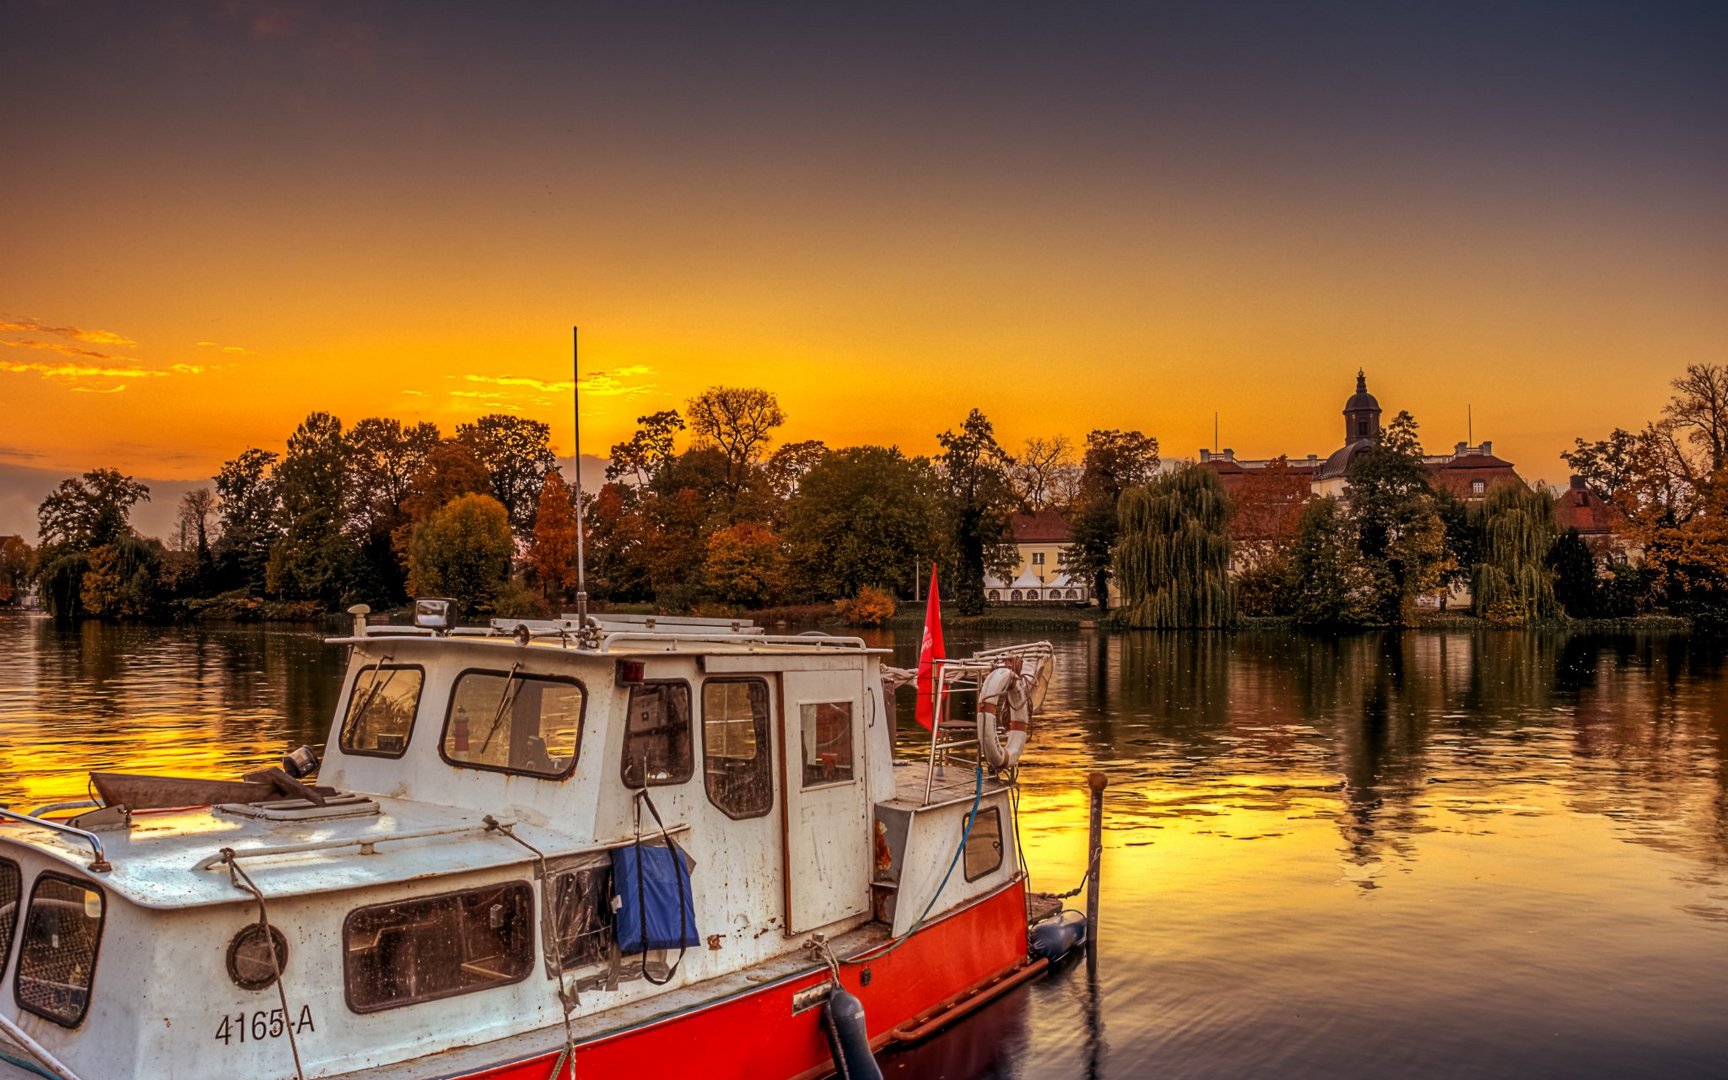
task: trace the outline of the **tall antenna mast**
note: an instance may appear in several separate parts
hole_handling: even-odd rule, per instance
[[[1473,406],[1467,403],[1467,445],[1474,445],[1473,438]]]
[[[573,450],[575,481],[575,497],[578,583],[576,597],[578,629],[587,628],[587,595],[585,585],[585,560],[583,514],[582,481],[580,470],[579,352],[579,327],[572,327],[573,402]]]

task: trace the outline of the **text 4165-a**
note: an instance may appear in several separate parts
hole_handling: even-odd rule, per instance
[[[310,1005],[303,1005],[295,1019],[290,1021],[282,1008],[223,1015],[213,1037],[227,1045],[237,1039],[240,1043],[283,1037],[291,1028],[294,1034],[315,1030]]]

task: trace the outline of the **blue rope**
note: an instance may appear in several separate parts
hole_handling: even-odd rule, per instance
[[[945,875],[930,899],[925,909],[903,935],[878,951],[873,950],[847,958],[841,962],[852,964],[863,963],[886,955],[911,938],[921,927],[940,897],[963,853],[972,827],[977,818],[977,813],[981,800],[983,771],[981,763],[975,767],[975,790],[974,799],[959,843]]]
[[[4,1061],[48,1080],[62,1080],[56,1074],[46,1071],[36,1063],[32,1061],[16,1057],[4,1051],[0,1051],[0,1059]]]

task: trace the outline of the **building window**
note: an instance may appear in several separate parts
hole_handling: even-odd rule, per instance
[[[1057,552],[1057,560],[1058,566],[1063,566],[1067,564],[1069,560],[1069,554],[1067,549],[1062,549]]]
[[[348,914],[343,930],[346,998],[351,1011],[365,1013],[506,985],[522,980],[532,967],[534,934],[532,888],[525,882],[512,882],[502,885],[360,908]]]
[[[1043,566],[1045,563],[1045,553],[1040,551],[1032,553],[1032,564],[1038,566]]]
[[[999,590],[992,589],[987,592],[987,597],[989,601],[995,602],[1000,600],[1000,594]]]
[[[509,672],[465,671],[457,678],[440,750],[448,763],[464,767],[557,779],[567,777],[574,771],[585,703],[584,689],[576,680],[560,677],[523,675],[513,670]]]
[[[705,787],[711,803],[736,820],[766,815],[774,803],[771,773],[768,690],[765,680],[753,679],[711,679],[703,683],[702,707]]]
[[[632,688],[626,721],[621,772],[623,783],[630,788],[684,783],[693,776],[693,765],[690,687],[682,681],[648,682]]]
[[[87,1013],[95,965],[105,917],[105,898],[102,892],[79,882],[46,871],[36,878],[25,922],[15,983],[15,996],[20,1008],[65,1027],[77,1027]]]
[[[5,972],[9,963],[11,946],[21,899],[21,874],[17,863],[6,859],[0,859],[0,975]]]
[[[823,784],[852,781],[854,775],[852,702],[801,704],[800,712],[803,759],[802,786],[806,788]]]
[[[967,882],[974,881],[998,869],[1002,865],[1003,853],[1000,814],[999,808],[992,808],[979,811],[966,838],[964,853],[964,871]]]
[[[611,957],[615,942],[615,926],[610,902],[612,894],[612,873],[610,862],[553,873],[552,905],[559,955],[556,959],[561,969],[568,970],[607,962]],[[547,941],[548,951],[553,949],[553,942]]]
[[[340,732],[339,743],[344,752],[357,755],[399,758],[404,753],[411,734],[423,681],[423,670],[419,666],[383,664],[363,666],[357,673],[350,692],[347,713]]]
[[[1010,595],[1010,601],[1017,602],[1022,600],[1022,594],[1020,590],[1013,590]]]
[[[1484,493],[1486,488],[1486,481],[1477,479],[1470,482],[1470,492],[1475,495],[1480,495]]]

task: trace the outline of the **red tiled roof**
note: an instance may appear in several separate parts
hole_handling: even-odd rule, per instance
[[[1043,510],[1032,513],[1016,513],[1009,518],[1008,531],[1014,543],[1070,543],[1073,539],[1073,531],[1064,518],[1054,510]]]
[[[1576,529],[1583,536],[1612,534],[1618,513],[1614,507],[1588,488],[1573,487],[1556,494],[1556,515],[1561,530]]]

